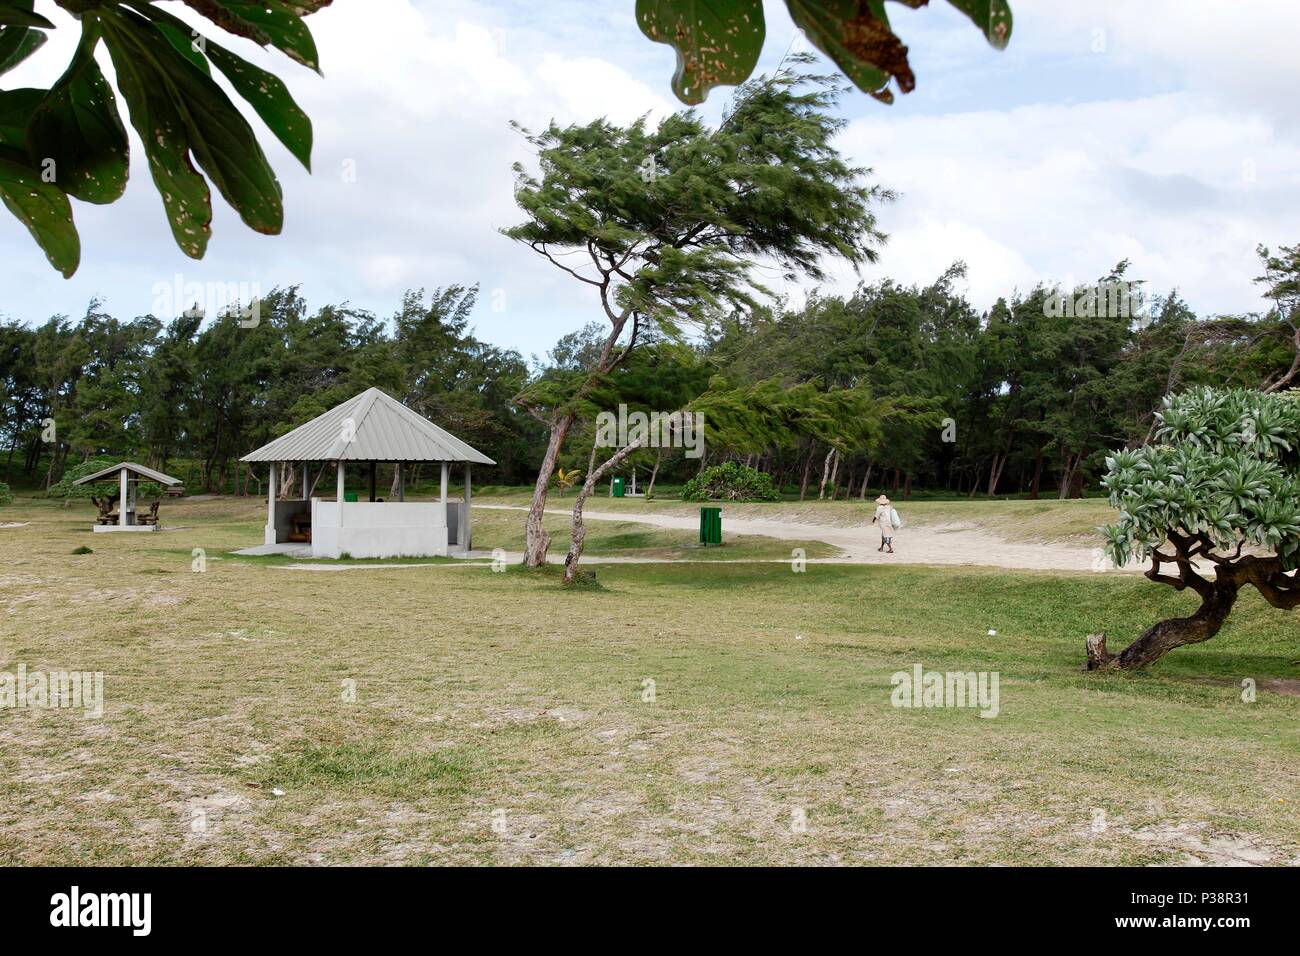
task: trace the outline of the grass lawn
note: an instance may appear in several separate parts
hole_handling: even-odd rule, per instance
[[[1080,674],[1084,634],[1106,629],[1115,650],[1156,618],[1191,609],[1192,599],[1134,577],[994,572],[986,569],[812,565],[801,575],[778,563],[598,565],[599,589],[562,592],[555,574],[444,564],[320,574],[227,557],[229,550],[261,541],[262,510],[255,501],[166,502],[163,521],[186,529],[155,535],[91,535],[89,506],[66,510],[26,500],[0,511],[0,546],[0,669],[104,671],[104,715],[0,708],[0,861],[25,864],[148,863],[969,863],[1130,864],[1232,861],[1300,864],[1300,698],[1269,691],[1267,681],[1299,677],[1296,616],[1271,610],[1250,591],[1222,635],[1134,675]],[[889,677],[918,663],[929,669],[998,672],[1001,712],[991,720],[968,708],[894,709]],[[591,551],[688,554],[691,536],[593,521]],[[512,547],[522,514],[475,512],[476,545]],[[934,503],[960,520],[1005,522],[1004,504],[1066,509],[1076,503]],[[1076,515],[1046,511],[1043,526],[1070,527]],[[737,544],[787,556],[789,542]],[[1241,701],[1243,678],[1261,683],[1256,702]],[[206,549],[207,571],[191,572],[192,548]]]

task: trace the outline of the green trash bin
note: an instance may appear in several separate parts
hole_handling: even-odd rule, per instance
[[[625,497],[625,480],[621,477],[614,477],[612,484],[612,493],[613,497]]]
[[[345,502],[358,502],[358,493],[354,492],[345,492],[344,498]]]
[[[722,545],[722,530],[721,507],[702,507],[700,511],[700,545]]]

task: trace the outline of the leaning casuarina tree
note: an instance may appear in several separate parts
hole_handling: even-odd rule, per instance
[[[1245,586],[1254,587],[1271,606],[1288,611],[1300,606],[1300,408],[1296,394],[1265,394],[1249,391],[1202,388],[1166,398],[1152,445],[1119,452],[1107,460],[1109,472],[1103,482],[1120,514],[1119,522],[1103,528],[1109,557],[1120,567],[1133,559],[1152,562],[1145,575],[1153,581],[1196,593],[1202,604],[1191,616],[1160,621],[1116,656],[1106,651],[1104,634],[1088,640],[1088,668],[1115,667],[1130,669],[1149,664],[1175,648],[1208,640],[1220,631]]]
[[[868,171],[845,162],[832,142],[844,123],[829,112],[840,91],[823,78],[786,70],[743,86],[719,127],[710,129],[694,111],[679,112],[652,127],[643,119],[623,128],[601,120],[584,126],[552,127],[528,139],[538,152],[538,175],[517,166],[516,199],[527,219],[505,232],[590,291],[593,306],[608,324],[606,336],[591,363],[562,382],[540,381],[517,397],[517,402],[545,425],[550,433],[526,524],[526,565],[544,564],[550,542],[541,522],[550,484],[563,443],[595,393],[652,326],[674,338],[686,327],[701,327],[736,309],[750,308],[765,291],[754,274],[759,264],[817,280],[827,258],[842,258],[855,266],[874,260],[880,240],[871,206],[891,194],[864,182]]]

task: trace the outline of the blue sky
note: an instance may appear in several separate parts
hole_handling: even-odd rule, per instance
[[[957,257],[969,262],[969,295],[977,307],[1040,281],[1092,281],[1123,257],[1159,292],[1175,286],[1204,313],[1257,310],[1255,245],[1300,242],[1300,110],[1293,42],[1300,33],[1300,5],[1288,0],[1251,0],[1228,13],[1211,0],[1012,0],[1017,24],[1008,50],[994,52],[966,19],[939,0],[926,10],[890,5],[895,28],[910,46],[919,88],[889,108],[855,92],[844,99],[842,149],[901,198],[878,213],[890,240],[864,278],[928,282]],[[345,301],[387,317],[406,288],[479,283],[484,291],[473,321],[481,338],[531,354],[544,352],[559,336],[599,317],[586,289],[495,232],[516,221],[510,163],[527,159],[526,145],[507,125],[658,115],[679,108],[669,89],[674,52],[641,37],[628,2],[467,3],[454,0],[337,0],[310,21],[321,49],[324,78],[249,45],[246,54],[283,75],[316,124],[315,172],[309,176],[267,135],[262,136],[285,189],[287,221],[281,237],[255,236],[218,199],[209,254],[195,263],[175,249],[139,152],[125,199],[107,208],[75,204],[83,242],[83,265],[71,281],[58,277],[14,219],[0,215],[0,315],[31,323],[59,313],[78,317],[94,295],[121,319],[159,310],[157,289],[181,281],[257,287],[298,284],[311,306]],[[45,50],[4,79],[6,87],[48,82],[68,60],[73,30],[60,29]],[[780,3],[767,3],[768,37],[761,66],[770,67],[790,48],[807,50]],[[859,277],[837,267],[833,287],[850,290]],[[716,116],[728,93],[718,89],[703,110]],[[72,22],[45,0],[37,7],[62,25]],[[785,288],[796,301],[807,289]]]

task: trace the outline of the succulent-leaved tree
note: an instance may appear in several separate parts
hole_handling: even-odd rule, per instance
[[[149,0],[54,0],[80,22],[80,41],[63,75],[50,87],[0,90],[0,200],[28,230],[56,269],[70,277],[79,266],[81,249],[70,200],[107,205],[123,195],[129,174],[130,146],[114,94],[94,57],[101,42],[107,50],[132,124],[139,136],[176,243],[187,256],[202,259],[211,233],[211,183],[251,229],[278,235],[283,223],[282,189],[251,127],[214,77],[214,67],[293,155],[310,170],[312,125],[279,78],[245,60]],[[303,17],[329,5],[333,0],[184,0],[186,5],[226,32],[279,50],[300,63],[319,72],[317,49]],[[34,11],[34,0],[0,0],[0,77],[41,48],[55,23]]]
[[[891,194],[864,181],[868,171],[849,164],[832,143],[844,121],[829,114],[838,92],[826,79],[785,69],[745,85],[717,129],[708,127],[692,110],[675,113],[653,128],[643,119],[623,128],[603,120],[567,127],[552,126],[528,140],[538,150],[539,175],[517,166],[516,199],[527,219],[504,231],[590,290],[608,326],[597,357],[561,382],[547,380],[517,398],[551,432],[526,525],[526,564],[543,565],[550,542],[541,522],[547,495],[561,449],[589,396],[626,357],[649,325],[672,337],[685,325],[701,326],[737,308],[751,308],[764,290],[753,269],[760,262],[819,280],[828,256],[855,265],[874,260],[880,240],[871,206]]]
[[[1199,388],[1165,399],[1152,445],[1118,452],[1106,460],[1109,472],[1103,482],[1121,518],[1103,529],[1109,558],[1121,567],[1132,559],[1150,560],[1148,579],[1197,593],[1202,604],[1191,616],[1158,622],[1116,656],[1106,651],[1104,635],[1092,635],[1088,642],[1088,667],[1136,668],[1153,662],[1176,647],[1208,640],[1220,631],[1244,587],[1255,587],[1271,606],[1289,611],[1300,605],[1300,403],[1293,394]]]

